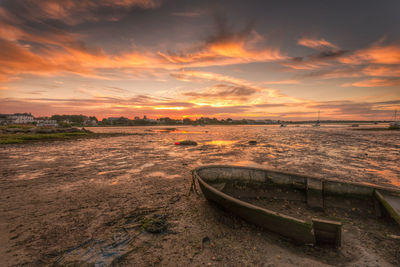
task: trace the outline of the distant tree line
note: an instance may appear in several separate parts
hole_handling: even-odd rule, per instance
[[[187,118],[179,119],[175,119],[167,117],[163,117],[156,119],[148,119],[145,115],[143,118],[135,117],[131,119],[124,117],[115,117],[103,118],[100,122],[95,116],[77,115],[54,115],[49,118],[47,117],[42,119],[48,119],[55,120],[61,126],[138,126],[165,125],[240,125],[279,124],[283,123],[288,124],[305,124],[314,123],[314,120],[302,121],[267,120],[269,119],[261,120],[243,119],[235,120],[230,118],[222,119],[204,117],[193,119]],[[373,123],[378,121],[337,120],[322,120],[321,123]],[[384,122],[383,120],[378,122]]]

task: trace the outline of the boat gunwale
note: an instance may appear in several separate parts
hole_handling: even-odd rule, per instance
[[[214,168],[234,168],[252,170],[256,170],[265,172],[269,172],[277,174],[281,174],[291,176],[302,178],[307,178],[319,180],[326,182],[338,183],[343,184],[357,186],[376,190],[381,190],[392,193],[399,194],[400,196],[400,189],[388,187],[377,185],[373,185],[356,182],[343,181],[336,179],[328,178],[324,178],[306,175],[274,170],[255,167],[244,166],[236,165],[206,165],[202,166],[195,167],[193,171],[197,176],[201,178],[198,172],[203,169]]]
[[[217,189],[213,187],[206,182],[196,173],[198,181],[202,183],[203,186],[207,187],[207,189],[220,196],[228,200],[236,203],[240,205],[244,206],[248,208],[261,210],[264,212],[268,213],[269,215],[281,217],[285,219],[296,221],[297,223],[306,224],[311,226],[312,225],[310,222],[300,219],[296,218],[277,212],[267,209],[261,207],[242,200],[233,197],[225,193],[224,193]]]

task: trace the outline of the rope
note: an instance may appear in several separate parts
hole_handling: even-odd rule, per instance
[[[198,195],[199,195],[199,192],[197,191],[196,184],[196,179],[198,176],[195,170],[193,170],[192,173],[192,180],[190,188],[188,194],[189,197],[193,191],[194,192]]]

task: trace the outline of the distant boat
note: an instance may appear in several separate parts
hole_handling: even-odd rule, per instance
[[[397,122],[397,110],[395,110],[394,114],[394,118],[393,123],[392,121],[389,125],[391,126],[388,128],[395,129],[400,129],[400,124],[398,120]]]
[[[352,124],[351,127],[359,127],[359,124]]]
[[[320,125],[320,111],[318,111],[318,119],[315,123],[314,125],[313,123],[313,127],[319,127]]]
[[[281,126],[279,127],[286,127],[287,125],[283,123],[279,125]]]

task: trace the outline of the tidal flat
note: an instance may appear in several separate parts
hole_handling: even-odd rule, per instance
[[[194,126],[155,127],[90,127],[94,133],[115,133],[134,134],[114,137],[0,145],[0,262],[2,266],[24,265],[29,266],[106,266],[110,265],[127,266],[202,266],[316,266],[333,265],[352,266],[356,265],[393,266],[400,264],[400,241],[386,236],[399,236],[400,232],[386,232],[380,229],[373,233],[363,231],[350,223],[344,224],[343,245],[339,250],[299,245],[248,223],[207,202],[202,195],[188,194],[191,182],[191,170],[198,166],[209,164],[231,164],[264,168],[325,178],[400,188],[400,131],[354,131],[343,125],[331,125],[316,127],[308,125],[282,127],[274,126],[241,126]],[[174,143],[181,140],[194,140],[198,146],[179,146]]]

